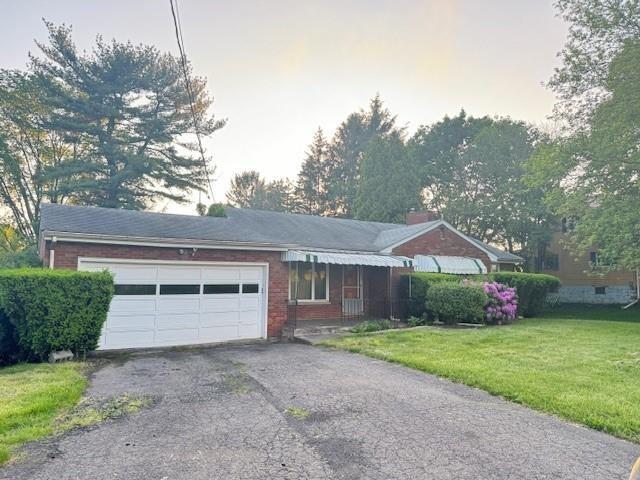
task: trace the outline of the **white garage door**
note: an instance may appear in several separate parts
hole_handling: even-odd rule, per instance
[[[107,269],[114,274],[115,293],[100,340],[99,350],[113,349],[183,345],[265,337],[265,266],[232,265],[193,265],[142,263],[124,263],[106,260],[80,260],[79,269],[87,271],[98,271]]]

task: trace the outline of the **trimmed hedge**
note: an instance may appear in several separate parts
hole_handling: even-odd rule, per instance
[[[541,313],[545,303],[546,295],[551,292],[556,291],[560,285],[560,280],[552,275],[517,272],[495,272],[490,275],[490,278],[495,281],[516,288],[519,301],[519,313],[525,317],[533,317]]]
[[[400,282],[400,298],[405,298],[410,299],[408,314],[410,316],[422,317],[426,311],[426,295],[428,290],[431,285],[447,282],[457,282],[461,281],[462,277],[458,275],[437,273],[416,272],[401,276]]]
[[[5,340],[12,335],[22,358],[43,360],[51,351],[62,350],[71,350],[77,355],[85,355],[87,351],[95,349],[105,320],[113,294],[113,277],[107,272],[81,272],[66,270],[28,269],[17,269],[15,270],[0,270],[0,311],[5,320],[1,325]]]
[[[460,322],[482,323],[485,316],[484,307],[488,300],[487,295],[481,285],[456,283],[450,282],[442,282],[430,286],[426,294],[426,301],[429,308],[440,320],[448,324],[452,324]]]

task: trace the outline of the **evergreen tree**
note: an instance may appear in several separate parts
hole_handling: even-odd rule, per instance
[[[44,57],[32,57],[30,67],[39,89],[41,102],[49,114],[38,127],[46,131],[63,132],[65,140],[83,147],[80,154],[65,161],[53,172],[63,193],[81,204],[138,209],[149,207],[158,197],[186,203],[185,193],[194,189],[202,189],[205,181],[204,169],[193,140],[196,131],[189,98],[179,60],[150,46],[135,46],[130,43],[104,42],[99,36],[95,47],[90,54],[78,51],[72,40],[70,28],[48,24],[49,44],[38,44]],[[199,134],[206,136],[225,125],[223,121],[217,121],[206,113],[212,102],[206,92],[206,81],[189,73]]]
[[[330,167],[327,187],[329,203],[333,205],[330,214],[352,218],[355,199],[358,191],[361,164],[364,154],[372,140],[377,137],[384,137],[400,130],[395,126],[396,118],[384,106],[380,96],[376,95],[370,102],[368,110],[353,113],[338,127],[332,142],[329,163]]]
[[[416,169],[399,132],[395,132],[387,137],[375,137],[369,144],[362,163],[360,183],[354,206],[355,218],[363,220],[398,223],[402,223],[407,211],[420,205],[420,180],[416,173]]]
[[[301,213],[316,215],[327,215],[331,213],[332,209],[328,193],[328,187],[327,183],[329,171],[329,146],[321,128],[318,128],[304,160],[299,174],[295,191],[297,206],[296,210]]]
[[[236,175],[232,178],[230,188],[226,195],[230,205],[240,208],[255,208],[260,209],[262,205],[266,186],[265,182],[258,171],[253,170],[251,171],[246,171]]]

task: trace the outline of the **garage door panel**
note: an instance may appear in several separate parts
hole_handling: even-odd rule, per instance
[[[262,289],[265,276],[265,268],[242,265],[190,265],[134,263],[123,264],[118,261],[98,260],[79,263],[82,270],[98,271],[107,269],[113,273],[119,294],[113,298],[105,325],[100,338],[99,349],[137,348],[219,342],[240,339],[258,338],[264,335],[265,294]],[[154,285],[155,289],[137,288],[141,285]]]
[[[200,308],[200,298],[198,295],[188,296],[167,295],[165,296],[161,295],[158,300],[158,305],[157,309],[159,314],[170,313],[175,313],[198,312]]]
[[[206,313],[201,314],[200,319],[200,325],[203,327],[216,326],[220,326],[238,324],[240,321],[240,312],[236,311],[230,311],[226,312],[219,312],[214,314]]]
[[[141,314],[131,315],[113,314],[108,317],[106,327],[109,331],[120,330],[118,331],[137,330],[152,330],[155,328],[156,318],[156,314]]]
[[[201,274],[202,268],[194,267],[172,267],[158,267],[158,282],[162,283],[179,284],[199,283],[201,280]]]
[[[222,313],[230,311],[237,311],[240,307],[240,297],[237,295],[232,297],[218,298],[218,296],[215,298],[203,298],[202,303],[202,311],[205,313],[214,313],[218,312]]]
[[[198,328],[200,315],[197,313],[181,314],[159,314],[157,317],[157,328],[160,330],[164,329],[187,328]]]
[[[235,325],[223,325],[217,326],[205,327],[200,329],[200,340],[203,342],[213,342],[234,340],[240,338],[239,336],[238,327]]]
[[[222,267],[214,269],[204,269],[202,273],[202,279],[204,283],[239,283],[240,279],[240,273],[237,268],[229,268]]]
[[[142,314],[156,311],[156,296],[146,296],[142,298],[138,297],[126,297],[116,296],[112,301],[110,307],[110,313],[115,314]]]
[[[109,349],[126,348],[150,347],[154,345],[154,331],[146,331],[110,331],[105,335],[106,339],[105,343]]]
[[[194,343],[198,341],[199,337],[199,328],[185,329],[177,328],[179,329],[174,329],[158,330],[156,333],[156,344],[163,345],[176,345]]]

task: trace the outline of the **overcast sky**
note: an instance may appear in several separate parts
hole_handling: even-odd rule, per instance
[[[517,119],[541,124],[551,112],[554,98],[543,85],[559,62],[556,55],[564,43],[567,28],[555,15],[551,0],[340,0],[295,0],[243,1],[179,0],[185,48],[197,74],[208,78],[209,89],[215,99],[213,113],[229,121],[205,143],[208,151],[215,159],[216,169],[214,189],[217,201],[222,201],[232,175],[247,169],[258,169],[266,178],[295,177],[313,133],[319,125],[330,137],[339,123],[350,113],[366,105],[378,91],[386,105],[412,133],[418,125],[432,123],[463,108],[472,115],[507,115]],[[0,68],[23,68],[29,51],[35,52],[34,38],[43,41],[47,38],[42,19],[72,25],[76,42],[82,48],[90,48],[97,34],[109,39],[156,45],[160,50],[177,52],[168,0],[55,0],[4,1],[0,27]],[[173,212],[193,213],[194,206],[162,205],[158,208]]]

